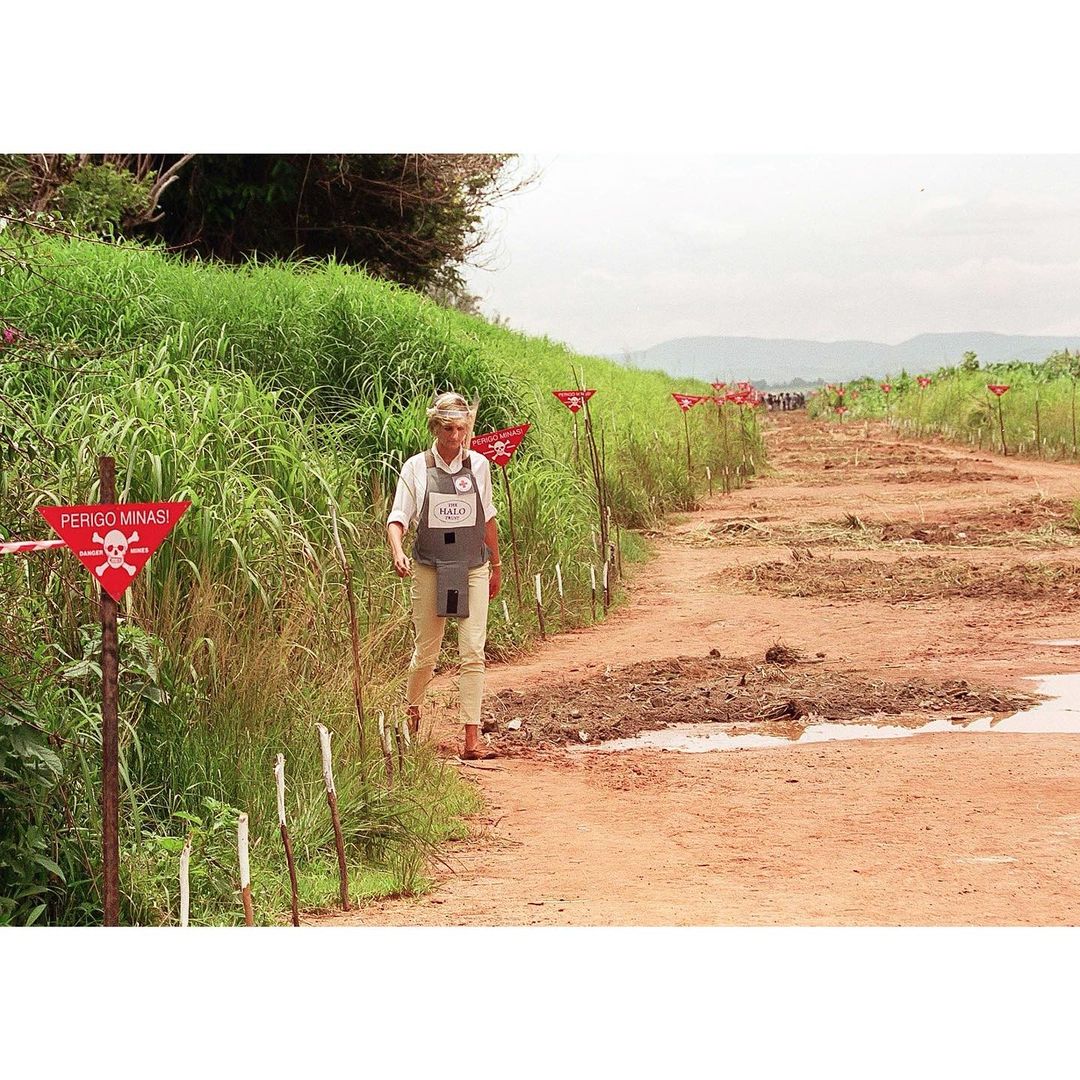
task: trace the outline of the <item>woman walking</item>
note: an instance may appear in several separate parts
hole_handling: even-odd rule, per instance
[[[421,699],[434,671],[448,617],[457,618],[460,662],[459,712],[464,729],[463,759],[473,760],[497,757],[480,739],[488,603],[499,593],[501,578],[497,528],[489,462],[484,456],[467,448],[476,414],[461,395],[452,392],[438,395],[427,412],[429,430],[436,440],[430,449],[409,458],[402,468],[386,529],[395,571],[401,577],[412,576],[411,593],[415,638],[406,691],[410,728],[415,735],[419,731]],[[412,527],[416,528],[412,560],[404,552],[404,534]]]

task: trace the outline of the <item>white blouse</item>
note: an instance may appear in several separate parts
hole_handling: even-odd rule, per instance
[[[388,524],[398,522],[407,530],[417,523],[426,493],[427,467],[424,453],[419,453],[406,460],[401,471],[392,508],[387,520]],[[475,451],[469,451],[469,460],[484,513],[485,522],[497,516],[492,496],[492,484],[490,467],[487,457]],[[462,470],[462,462],[460,454],[449,465],[442,460],[434,443],[430,449],[433,453],[436,467],[452,475]]]

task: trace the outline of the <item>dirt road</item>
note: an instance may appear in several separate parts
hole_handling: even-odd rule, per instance
[[[635,574],[631,602],[602,625],[553,639],[522,662],[490,669],[489,699],[501,721],[517,710],[526,716],[521,731],[496,736],[508,753],[489,770],[467,769],[488,803],[471,839],[454,846],[429,895],[366,906],[355,917],[312,918],[310,922],[394,925],[1074,925],[1080,921],[1080,735],[951,732],[872,741],[837,741],[695,754],[649,750],[602,753],[566,745],[560,736],[579,728],[615,734],[661,725],[676,702],[681,717],[709,721],[716,729],[746,720],[755,706],[794,734],[818,717],[863,721],[867,694],[908,727],[936,717],[1010,712],[1009,693],[1035,689],[1023,676],[1080,670],[1080,649],[1034,643],[1080,636],[1080,537],[1071,525],[1072,502],[1080,497],[1080,466],[1019,460],[898,438],[882,426],[812,424],[801,414],[779,414],[767,420],[772,475],[677,520],[655,541],[657,558]],[[764,664],[765,652],[780,641],[796,655],[785,663]]]

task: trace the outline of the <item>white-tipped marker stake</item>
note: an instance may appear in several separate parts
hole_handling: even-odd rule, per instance
[[[543,640],[546,637],[542,606],[541,577],[539,573],[535,577],[535,586],[536,606],[540,635]]]
[[[603,577],[604,609],[606,613],[610,604],[609,573],[608,564],[605,561],[603,568]]]
[[[561,571],[561,563],[556,562],[556,575],[560,606],[560,613],[562,622],[565,628],[565,605],[563,581]]]
[[[503,598],[501,602],[505,620],[508,627],[511,623],[511,620],[505,598]]]
[[[393,786],[393,763],[389,733],[386,726],[384,712],[379,711],[378,720],[378,727],[381,745],[383,753],[388,789]]]
[[[285,804],[284,754],[278,753],[274,770],[277,789],[277,802],[280,832],[285,852],[291,887],[291,907],[292,923],[294,927],[299,927],[298,896],[298,885],[294,858],[286,823]]]
[[[403,776],[404,772],[404,757],[405,741],[402,732],[405,725],[404,718],[400,716],[395,719],[394,726],[395,740],[397,751],[398,770],[399,776]]]
[[[711,468],[708,466],[706,466],[706,473],[708,481],[709,489],[709,495],[712,496],[713,492],[713,488]]]
[[[189,870],[191,850],[191,837],[189,836],[185,842],[180,858],[179,876],[180,898],[180,925],[185,928],[189,926],[190,898]]]
[[[249,838],[248,814],[241,813],[238,820],[237,835],[241,891],[246,926],[254,926],[253,908],[251,894],[249,856],[248,850]]]
[[[597,616],[597,608],[596,604],[597,596],[597,583],[596,579],[595,566],[590,564],[591,597],[592,603],[592,614],[595,623]]]
[[[339,870],[340,888],[340,897],[343,910],[349,911],[348,883],[343,838],[332,771],[332,761],[330,745],[330,731],[320,722],[317,726],[322,756],[322,769],[334,831]]]

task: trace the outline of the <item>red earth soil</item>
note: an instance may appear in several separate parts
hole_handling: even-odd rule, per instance
[[[423,896],[369,903],[353,914],[306,918],[317,925],[1075,925],[1080,919],[1080,735],[953,732],[887,740],[837,742],[694,754],[651,750],[599,753],[580,747],[517,748],[495,762],[457,766],[481,789],[487,809],[470,822],[472,835],[442,853],[450,868],[434,865],[435,887]],[[710,654],[760,658],[778,641],[824,661],[816,671],[844,679],[956,681],[1031,693],[1030,675],[1080,671],[1080,651],[1035,641],[1080,636],[1080,600],[1063,596],[1000,602],[984,595],[900,602],[750,592],[733,570],[790,557],[794,537],[832,529],[832,540],[814,553],[836,559],[942,556],[993,566],[1035,560],[1080,564],[1069,515],[1080,492],[1080,468],[900,439],[882,425],[816,424],[797,412],[766,418],[771,471],[743,490],[711,498],[701,510],[675,518],[655,541],[655,559],[633,571],[629,602],[601,625],[555,637],[518,662],[489,668],[488,694],[511,689],[540,702],[554,684],[565,699],[567,683],[644,661]],[[836,535],[848,514],[872,529],[873,542],[846,547]],[[750,519],[765,525],[760,542],[745,532],[725,542],[724,523]],[[435,737],[453,754],[452,711],[436,708]],[[1001,543],[1005,530],[1020,530],[1015,545]],[[1054,530],[1023,534],[1052,520]]]

